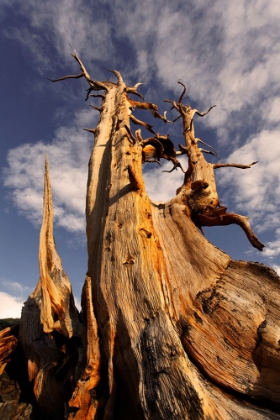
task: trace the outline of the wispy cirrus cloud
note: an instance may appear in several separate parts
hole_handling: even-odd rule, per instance
[[[69,45],[78,50],[81,55],[88,57],[92,60],[104,60],[115,55],[111,40],[110,26],[106,19],[106,15],[100,11],[101,5],[94,8],[82,0],[64,0],[57,2],[53,0],[38,4],[35,0],[29,0],[22,2],[15,0],[10,2],[6,2],[5,6],[12,9],[15,17],[22,20],[24,24],[18,25],[12,27],[7,25],[2,31],[8,38],[12,39],[21,44],[23,49],[26,53],[27,57],[37,64],[37,70],[44,74],[47,68],[49,69],[61,64],[65,65],[71,61],[70,55],[71,49]],[[54,59],[54,55],[60,57],[59,61]]]
[[[21,310],[23,305],[23,300],[19,298],[17,298],[7,293],[0,291],[0,299],[1,303],[0,308],[0,319],[7,318],[20,318],[21,314]]]
[[[219,106],[219,111],[210,115],[207,123],[219,129],[220,140],[227,139],[226,133],[237,128],[241,129],[245,116],[241,114],[246,112],[246,121],[256,118],[257,110],[256,103],[261,103],[280,89],[278,74],[280,59],[280,47],[277,41],[277,31],[280,14],[277,1],[266,2],[262,0],[250,2],[243,0],[234,5],[218,0],[206,6],[205,1],[187,2],[181,1],[162,4],[145,0],[140,3],[135,1],[97,2],[95,8],[83,1],[64,0],[60,2],[50,1],[41,5],[33,0],[22,2],[15,0],[10,4],[17,5],[16,12],[26,20],[27,25],[19,25],[11,30],[5,29],[6,36],[13,37],[26,48],[28,54],[45,71],[51,60],[53,65],[71,65],[69,42],[87,62],[92,63],[99,76],[102,64],[107,61],[112,66],[124,65],[123,71],[126,78],[139,77],[147,82],[153,77],[161,81],[165,89],[179,92],[180,88],[176,83],[179,77],[187,84],[189,96],[201,105],[216,102]],[[123,44],[130,53],[125,54]],[[53,60],[54,53],[60,60]],[[129,65],[125,66],[125,60]]]

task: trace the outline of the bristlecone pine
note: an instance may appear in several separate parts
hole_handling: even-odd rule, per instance
[[[169,100],[183,124],[184,143],[177,152],[169,136],[157,134],[150,125],[133,116],[132,111],[137,108],[150,110],[153,116],[169,124],[166,115],[160,115],[155,104],[130,99],[129,94],[142,95],[137,91],[138,85],[127,87],[118,71],[113,71],[117,82],[92,80],[75,51],[73,55],[82,71],[76,76],[66,76],[52,81],[84,77],[89,85],[87,97],[102,96],[99,125],[87,131],[93,132],[95,141],[89,163],[86,208],[88,268],[82,294],[82,310],[80,314],[75,307],[70,283],[55,248],[53,236],[52,196],[47,161],[45,173],[44,209],[39,251],[40,278],[35,290],[24,305],[16,339],[8,330],[0,336],[1,363],[13,362],[12,350],[17,346],[27,373],[26,387],[30,386],[34,400],[33,405],[43,419],[114,419],[118,420],[157,419],[253,419],[280,419],[280,302],[280,281],[274,271],[258,263],[232,261],[230,257],[207,241],[199,230],[206,226],[239,224],[254,247],[262,251],[263,246],[251,229],[247,217],[229,213],[220,205],[213,170],[225,166],[234,166],[245,170],[255,164],[211,164],[206,161],[203,153],[212,151],[199,148],[200,139],[195,138],[193,117],[206,114],[183,104],[185,86],[178,102]],[[154,203],[148,198],[142,176],[142,162],[169,159],[172,170],[182,167],[176,156],[187,155],[188,165],[183,184],[171,201],[164,203]],[[130,128],[130,121],[143,126],[153,134],[143,141],[140,130],[133,134]],[[101,90],[103,94],[91,94]]]

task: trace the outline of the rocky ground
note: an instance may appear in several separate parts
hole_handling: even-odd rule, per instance
[[[10,356],[10,360],[7,364],[4,370],[0,376],[0,420],[40,420],[40,418],[34,411],[31,401],[29,390],[24,384],[26,384],[26,374],[19,362],[20,359],[19,354],[20,349],[16,349]],[[8,319],[0,319],[0,331],[8,327],[12,327],[15,335],[20,320],[10,318]]]
[[[28,420],[33,418],[31,416],[32,412],[32,405],[25,402],[21,401],[21,391],[19,385],[16,380],[11,378],[5,370],[0,377],[0,418],[4,420]]]

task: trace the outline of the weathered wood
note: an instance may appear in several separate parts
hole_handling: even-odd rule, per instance
[[[139,184],[142,183],[141,166],[141,150],[139,142],[131,143],[128,138],[129,116],[123,85],[119,83],[107,92],[99,125],[100,130],[95,136],[95,145],[89,164],[87,207],[87,232],[89,251],[88,274],[95,280],[93,284],[93,297],[102,344],[101,354],[107,367],[108,389],[108,398],[103,418],[125,418],[131,416],[138,418],[245,418],[267,418],[267,413],[247,403],[242,406],[242,391],[245,397],[266,400],[269,386],[264,378],[262,386],[257,374],[251,378],[251,372],[248,368],[244,378],[237,364],[238,373],[234,375],[234,363],[239,356],[241,360],[251,351],[250,362],[258,372],[251,346],[257,346],[260,328],[265,319],[260,319],[260,313],[267,313],[267,307],[264,302],[261,311],[248,297],[245,303],[248,311],[257,311],[247,329],[243,326],[243,322],[242,302],[235,308],[230,294],[232,287],[230,282],[224,282],[221,300],[225,305],[218,320],[213,319],[198,304],[198,297],[207,291],[213,300],[218,286],[229,271],[230,257],[214,247],[198,232],[190,217],[191,209],[183,191],[168,204],[152,204],[143,189],[135,189],[127,170],[133,164],[138,170]],[[236,331],[236,336],[245,341],[250,329],[252,343],[243,348],[236,339],[233,343],[228,337],[230,330]],[[235,263],[235,274],[242,292],[244,285],[243,263]],[[240,391],[239,401],[215,387],[226,387],[231,392]],[[279,381],[277,385],[272,385],[269,400],[276,403]],[[124,407],[119,415],[115,413],[119,406]],[[201,175],[196,175],[192,181],[201,180]],[[113,115],[118,115],[118,123],[113,119]],[[218,301],[215,308],[217,314],[219,306]],[[216,193],[213,182],[212,194]],[[203,348],[201,359],[199,348]],[[250,278],[251,265],[247,274]],[[238,297],[239,288],[234,290]],[[223,353],[230,353],[223,359]],[[207,377],[200,376],[199,370]],[[249,289],[253,287],[248,280]],[[257,275],[262,279],[260,270]],[[244,380],[243,388],[239,385]]]
[[[23,307],[19,333],[19,340],[25,357],[29,383],[32,384],[34,395],[43,418],[50,419],[60,419],[64,417],[65,411],[64,405],[68,402],[80,376],[86,354],[82,344],[86,342],[86,332],[80,316],[75,306],[69,279],[63,269],[61,261],[56,250],[53,234],[53,214],[52,197],[48,166],[46,159],[45,172],[44,205],[42,226],[40,234],[39,257],[40,278],[35,289]],[[87,394],[88,389],[80,391]],[[79,405],[75,411],[79,414]]]
[[[70,282],[64,272],[54,244],[51,190],[47,164],[45,179],[44,212],[41,232],[39,257],[40,277],[37,287],[23,308],[19,338],[27,365],[28,375],[38,405],[44,418],[140,420],[145,419],[232,419],[279,419],[280,401],[280,354],[279,350],[280,280],[274,271],[258,263],[235,261],[210,243],[196,228],[206,225],[240,224],[252,245],[261,250],[263,246],[253,233],[246,217],[226,212],[220,204],[213,170],[226,164],[208,164],[198,144],[201,140],[195,138],[193,117],[207,115],[202,113],[182,104],[186,86],[178,102],[169,101],[178,112],[183,125],[185,144],[177,152],[168,136],[156,134],[148,123],[135,119],[131,113],[136,107],[152,111],[153,116],[167,122],[166,115],[160,117],[155,104],[132,101],[127,95],[133,93],[141,97],[137,90],[139,83],[132,87],[126,86],[119,72],[113,71],[117,82],[99,82],[92,79],[75,51],[74,56],[82,72],[76,76],[66,76],[53,81],[84,77],[89,85],[87,99],[92,90],[103,90],[98,127],[86,130],[94,134],[94,144],[89,162],[86,208],[88,267],[82,295],[82,313],[78,314],[73,301]],[[147,195],[142,175],[142,161],[159,161],[163,158],[172,161],[175,169],[179,166],[176,156],[186,153],[189,165],[183,183],[172,200],[166,203],[153,203]],[[140,123],[155,135],[143,141],[139,130],[133,135],[129,121]],[[227,164],[245,169],[253,166],[249,165]]]
[[[17,345],[17,338],[13,335],[11,326],[4,329],[4,330],[0,331],[0,374],[1,376],[7,364],[10,360],[10,357],[13,351],[16,349]]]
[[[216,105],[211,106],[206,112],[200,112],[196,109],[192,109],[190,105],[186,106],[182,103],[186,89],[183,82],[177,82],[183,86],[183,91],[178,102],[167,100],[164,102],[171,102],[173,106],[179,113],[183,124],[183,133],[186,146],[180,145],[180,149],[187,154],[188,158],[189,168],[185,175],[184,183],[181,188],[176,191],[182,196],[181,198],[189,208],[191,217],[194,223],[200,228],[203,226],[214,226],[236,224],[240,226],[244,231],[252,246],[261,251],[264,246],[258,239],[252,230],[248,221],[248,218],[240,215],[231,213],[227,214],[225,207],[221,207],[216,187],[214,169],[225,167],[235,167],[243,169],[251,168],[256,162],[246,165],[231,163],[221,164],[213,164],[206,161],[204,157],[203,152],[197,145],[201,140],[195,137],[194,123],[193,119],[196,114],[202,117],[208,114]]]
[[[86,350],[86,364],[77,382],[76,387],[68,404],[70,410],[68,419],[84,420],[85,419],[92,419],[96,416],[99,403],[97,399],[94,396],[94,390],[98,385],[100,381],[100,369],[101,361],[99,343],[98,330],[97,323],[95,318],[92,300],[92,283],[90,277],[86,277],[83,289],[82,298],[83,298],[82,305],[83,311],[85,312],[86,332],[84,339],[83,346]],[[73,411],[71,413],[71,409],[76,409]]]

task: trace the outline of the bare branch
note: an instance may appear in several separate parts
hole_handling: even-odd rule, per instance
[[[52,82],[56,82],[61,81],[72,78],[71,79],[75,78],[76,79],[80,78],[84,76],[84,73],[83,72],[77,75],[69,75],[56,79],[52,79],[48,78],[46,79]]]
[[[214,152],[215,153],[211,153],[218,157],[219,156],[217,152],[214,147],[210,145],[198,138],[194,139],[197,141],[195,142],[199,142],[211,148]]]
[[[169,103],[173,104],[172,105],[171,110],[175,108],[179,113],[180,111],[179,107],[175,101],[169,100],[164,100],[164,102]]]
[[[175,118],[172,122],[173,123],[174,123],[182,117],[182,115],[179,115],[179,116]]]
[[[76,51],[74,49],[74,54],[71,54],[78,63],[80,67],[81,71],[81,73],[77,75],[69,75],[56,79],[47,79],[53,82],[62,81],[62,80],[85,77],[90,86],[90,87],[87,94],[86,100],[88,99],[89,95],[89,93],[93,90],[108,90],[107,86],[105,85],[109,83],[110,82],[102,82],[96,81],[91,79],[90,76],[82,62],[78,56]]]
[[[105,68],[107,71],[113,73],[116,77],[119,83],[122,83],[123,81],[122,77],[119,71],[115,70],[110,70],[106,68]]]
[[[180,79],[178,82],[178,83],[182,85],[184,89],[183,90],[183,91],[179,99],[179,102],[177,103],[181,104],[184,97],[186,91],[186,87],[181,81]]]
[[[137,83],[132,87],[128,87],[128,89],[134,89],[138,89],[139,86],[143,85],[143,83],[139,82]],[[130,90],[126,90],[128,91]]]
[[[258,160],[247,165],[232,163],[227,163],[223,164],[221,163],[213,164],[213,168],[215,169],[223,167],[233,167],[243,169],[248,169],[250,168],[257,163],[258,163]]]
[[[181,153],[179,154],[188,154],[189,148],[190,147],[184,146],[181,144],[179,144],[179,148]]]
[[[104,108],[100,107],[97,107],[93,105],[90,104],[89,106],[94,109],[100,112],[102,112],[102,109]]]
[[[136,138],[140,144],[142,141],[143,143],[143,139],[141,135],[141,129],[137,129],[135,132]]]
[[[210,154],[214,156],[216,156],[218,155],[214,152],[210,150],[206,150],[201,148],[199,148],[200,151],[205,153]]]
[[[96,130],[96,128],[84,128],[82,129],[91,133],[95,134]]]
[[[136,139],[132,133],[129,127],[125,124],[124,126],[126,130],[129,135],[129,137],[132,141],[133,145],[134,144],[136,143]]]
[[[137,91],[138,87],[143,84],[143,83],[138,82],[140,83],[135,84],[133,87],[126,87],[126,92],[128,93],[132,93],[138,96],[143,99],[144,99],[144,96]]]
[[[107,89],[106,83],[97,81],[96,80],[92,80],[90,76],[82,62],[78,56],[77,52],[74,49],[74,54],[72,54],[72,55],[79,64],[83,74],[86,79],[90,85],[93,91],[94,90],[105,90],[107,91],[108,87]]]
[[[105,97],[105,95],[103,94],[89,94],[90,97],[98,97],[99,99],[99,97],[104,99]]]
[[[133,165],[128,165],[127,169],[128,171],[129,179],[132,187],[134,191],[139,191],[143,190],[143,183],[138,177],[138,173],[135,172],[132,166]]]
[[[145,102],[135,101],[128,97],[127,98],[132,108],[140,109],[151,110],[158,110],[158,106],[152,103]]]
[[[221,215],[217,215],[213,213],[209,214],[203,213],[205,214],[198,214],[197,217],[198,221],[201,226],[220,226],[224,225],[237,224],[242,228],[246,235],[252,246],[261,251],[264,247],[264,244],[261,243],[253,232],[248,221],[248,217],[247,217],[232,213],[225,213]]]
[[[78,63],[84,76],[87,80],[89,83],[91,80],[90,76],[82,62],[78,56],[77,52],[75,51],[77,50],[74,50],[74,54],[71,54]]]
[[[184,174],[185,172],[182,167],[180,163],[177,159],[173,158],[169,159],[172,161],[174,166],[173,167],[170,171],[164,170],[163,172],[171,173],[172,172],[175,170],[177,170],[178,166],[182,171]]]
[[[128,97],[127,98],[127,99],[131,105],[132,108],[140,109],[151,110],[152,114],[154,118],[158,118],[165,122],[166,123],[170,123],[173,121],[169,121],[166,116],[166,112],[165,110],[163,117],[158,111],[158,106],[152,103],[151,103],[136,101],[133,100]]]
[[[213,106],[209,106],[211,107],[205,112],[200,113],[198,110],[194,110],[196,114],[200,116],[201,117],[202,117],[208,114],[211,110],[212,109],[217,106],[215,105],[211,105]]]
[[[146,129],[154,134],[156,134],[156,132],[152,129],[152,125],[148,124],[147,123],[142,121],[138,119],[134,116],[131,113],[130,117],[131,121],[135,124],[137,124],[145,127]]]
[[[172,121],[168,120],[166,116],[167,112],[165,111],[164,110],[164,115],[162,116],[158,111],[154,110],[152,111],[151,111],[153,115],[155,118],[159,118],[160,119],[166,123],[172,123]]]

